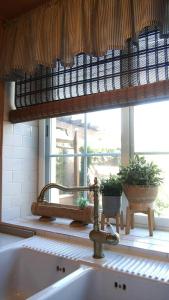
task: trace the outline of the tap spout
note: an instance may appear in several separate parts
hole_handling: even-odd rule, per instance
[[[109,232],[101,231],[103,230],[98,231],[92,230],[89,235],[90,239],[95,242],[97,242],[103,244],[117,245],[119,242],[119,237],[118,233],[113,233],[113,234]]]

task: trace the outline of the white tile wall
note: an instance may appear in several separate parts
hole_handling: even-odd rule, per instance
[[[6,221],[20,217],[31,215],[31,203],[36,200],[37,196],[38,176],[38,122],[35,121],[17,124],[11,124],[8,120],[8,114],[11,107],[11,102],[13,102],[13,91],[14,93],[13,84],[8,83],[6,89],[5,110],[4,114],[3,133],[3,163],[2,170],[3,168],[2,193],[2,220]]]

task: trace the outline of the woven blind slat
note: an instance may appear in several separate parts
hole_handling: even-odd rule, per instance
[[[24,79],[16,81],[16,88],[15,99],[16,111],[11,112],[11,119],[14,123],[19,121],[18,116],[23,112],[22,120],[35,119],[33,111],[36,106],[36,118],[38,119],[51,116],[78,113],[113,107],[117,107],[135,104],[142,102],[153,101],[152,97],[157,101],[159,94],[156,87],[160,87],[160,97],[162,97],[162,90],[163,84],[159,85],[157,83],[168,79],[169,65],[169,38],[161,39],[160,34],[157,28],[146,29],[140,36],[137,45],[129,42],[127,50],[110,50],[102,57],[97,58],[82,54],[78,55],[75,59],[73,67],[64,68],[58,61],[55,68],[47,68],[40,66],[36,73],[30,76],[26,75]],[[152,86],[157,92],[157,98],[155,94],[151,95]],[[48,113],[50,115],[45,114],[45,108]],[[141,95],[144,91],[145,95]],[[25,116],[30,113],[31,115]]]
[[[150,84],[120,89],[112,91],[95,94],[68,99],[65,101],[55,101],[42,104],[38,104],[34,106],[31,106],[16,110],[11,110],[9,116],[9,120],[14,123],[42,119],[50,117],[58,117],[68,115],[94,111],[99,110],[113,108],[123,107],[131,105],[135,105],[144,103],[148,102],[163,101],[169,98],[169,80],[165,80]]]

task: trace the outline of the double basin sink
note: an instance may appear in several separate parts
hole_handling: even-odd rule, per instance
[[[77,261],[58,256],[54,254],[27,248],[19,246],[21,247],[13,247],[0,251],[0,300],[23,300],[27,299],[32,300],[95,300],[95,299],[99,300],[103,299],[108,300],[125,300],[132,299],[143,300],[157,300],[167,300],[169,293],[169,285],[159,282],[142,278],[140,278],[101,267],[96,263],[93,268],[84,263],[85,264],[81,264]]]

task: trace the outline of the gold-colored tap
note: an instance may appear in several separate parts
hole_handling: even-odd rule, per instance
[[[89,235],[90,239],[94,242],[94,252],[93,257],[96,258],[102,258],[104,257],[103,250],[103,244],[107,244],[116,245],[119,243],[119,236],[118,234],[113,232],[112,228],[109,224],[111,231],[111,233],[100,230],[99,225],[99,186],[97,182],[97,178],[95,178],[94,181],[94,186],[93,184],[92,189],[94,192],[94,227],[92,231],[91,231]]]
[[[117,245],[119,242],[119,237],[118,233],[116,233],[112,232],[112,233],[100,230],[98,231],[92,230],[89,235],[90,239],[94,242],[94,253],[93,257],[96,258],[102,258],[104,257],[103,250],[103,244]]]
[[[67,187],[54,183],[49,183],[45,185],[41,191],[38,197],[37,202],[43,203],[47,203],[48,202],[45,197],[45,193],[51,189],[51,188],[55,188],[63,191],[69,192],[86,191],[90,190],[90,187]]]
[[[93,257],[96,258],[102,258],[104,257],[103,250],[103,244],[107,244],[116,245],[119,243],[119,236],[118,234],[113,232],[113,231],[110,225],[110,228],[111,232],[107,232],[100,230],[99,217],[99,192],[100,188],[98,184],[97,178],[95,176],[94,183],[94,184],[87,187],[67,187],[59,185],[55,183],[50,183],[45,186],[42,190],[38,198],[37,202],[40,204],[45,204],[48,202],[45,198],[45,194],[48,190],[52,188],[56,188],[63,191],[75,192],[76,191],[93,191],[94,195],[94,222],[93,229],[90,233],[89,235],[90,239],[94,242],[94,253]]]

